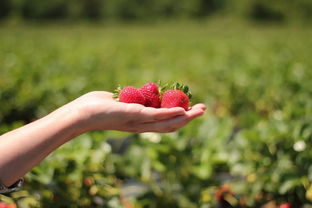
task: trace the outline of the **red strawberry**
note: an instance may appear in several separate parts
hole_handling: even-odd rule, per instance
[[[219,201],[225,200],[224,199],[224,197],[226,194],[233,195],[232,190],[231,192],[230,188],[228,184],[224,184],[218,188],[215,194],[215,198]]]
[[[16,208],[16,205],[14,204],[8,204],[4,202],[0,202],[0,208]]]
[[[148,83],[144,85],[140,88],[141,93],[145,96],[146,102],[145,106],[150,107],[159,108],[160,106],[160,97],[158,85],[154,83]]]
[[[169,90],[165,91],[162,97],[161,106],[163,108],[180,107],[185,108],[183,109],[188,110],[189,106],[189,99],[188,97],[183,91],[179,90]]]
[[[279,208],[291,208],[292,207],[291,203],[284,203],[280,205]]]
[[[191,97],[191,92],[190,94],[189,89],[186,85],[182,85],[178,83],[175,83],[172,87],[172,89],[165,91],[163,95],[162,94],[161,106],[162,108],[181,107],[188,111],[189,108],[189,100]]]
[[[136,88],[131,86],[127,86],[122,89],[119,94],[119,100],[120,102],[129,103],[136,103],[140,104],[145,105],[146,101],[145,97],[143,95],[140,90]]]

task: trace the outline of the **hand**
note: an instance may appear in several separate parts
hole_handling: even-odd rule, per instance
[[[205,109],[204,104],[197,104],[187,111],[180,107],[168,109],[159,109],[147,107],[137,104],[129,104],[118,102],[113,98],[113,94],[108,92],[92,92],[82,96],[71,102],[57,109],[46,116],[33,122],[0,136],[0,180],[7,186],[11,185],[30,170],[53,151],[66,142],[85,132],[93,130],[116,130],[132,132],[172,132],[182,127],[195,118],[202,115]]]
[[[144,132],[160,132],[162,133],[175,131],[184,126],[196,117],[202,116],[206,108],[204,104],[197,104],[190,108],[190,110],[186,111],[182,108],[178,107],[172,108],[159,108],[159,109],[148,107],[138,104],[131,104],[118,102],[113,98],[113,94],[105,91],[96,91],[85,94],[69,104],[72,107],[78,107],[78,111],[82,116],[81,122],[83,123],[82,128],[84,132],[92,130],[116,130],[141,133]]]

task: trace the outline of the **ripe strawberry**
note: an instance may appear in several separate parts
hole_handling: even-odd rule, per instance
[[[219,201],[225,200],[224,199],[225,195],[230,194],[228,195],[233,195],[232,191],[231,190],[229,185],[228,184],[224,184],[218,188],[215,194],[215,198]]]
[[[140,90],[136,88],[131,86],[126,86],[128,87],[124,87],[120,92],[118,97],[120,102],[129,103],[136,103],[140,104],[145,105],[146,101],[145,97],[143,95]]]
[[[183,92],[180,90],[166,90],[163,95],[162,97],[161,106],[163,108],[181,107],[188,111],[189,105],[189,99],[187,95]]]
[[[160,95],[158,85],[154,83],[148,83],[144,85],[139,89],[144,96],[146,100],[145,106],[150,107],[159,108],[160,106]]]
[[[189,108],[189,100],[191,97],[191,92],[190,94],[189,89],[186,85],[182,85],[178,83],[175,83],[170,90],[166,90],[162,96],[161,102],[161,106],[162,108],[181,107],[188,111]]]
[[[14,204],[8,204],[4,202],[0,202],[0,208],[16,208],[16,205]]]
[[[280,205],[279,208],[291,208],[292,207],[291,203],[284,203]]]

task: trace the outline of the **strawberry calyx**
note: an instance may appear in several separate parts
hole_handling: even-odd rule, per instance
[[[176,90],[180,90],[185,93],[188,97],[190,100],[192,97],[192,95],[190,91],[188,86],[183,84],[181,84],[177,82],[173,84],[171,88],[172,89]]]
[[[160,98],[164,92],[168,89],[168,84],[166,83],[167,84],[163,84],[159,79],[157,83],[159,92]]]
[[[119,95],[123,88],[121,85],[117,85],[119,86],[114,90],[113,97],[115,99],[118,101],[119,101]]]

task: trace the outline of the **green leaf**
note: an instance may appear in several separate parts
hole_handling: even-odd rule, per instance
[[[281,194],[285,194],[290,191],[290,190],[295,188],[296,186],[301,184],[301,181],[299,179],[295,178],[291,179],[287,179],[284,183],[283,182],[279,188],[279,193]]]

